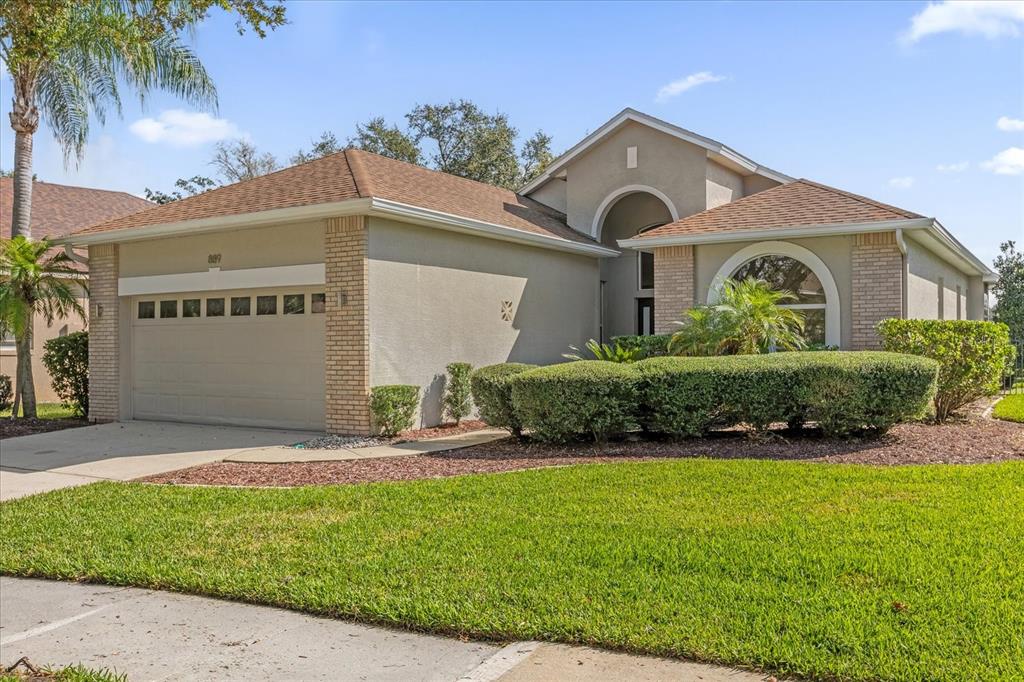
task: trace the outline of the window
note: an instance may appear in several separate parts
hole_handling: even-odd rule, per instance
[[[277,311],[277,295],[270,295],[268,296],[257,296],[257,315],[276,315]]]
[[[151,301],[138,301],[138,319],[155,319],[155,302]]]
[[[251,314],[251,297],[231,297],[231,316],[247,316]]]
[[[0,335],[0,346],[7,348],[13,348],[16,344],[16,340],[12,332],[3,331]]]
[[[69,333],[69,329],[68,325],[64,324],[59,330],[58,333],[58,337],[64,337],[68,335]]]
[[[304,294],[287,294],[283,296],[283,311],[285,315],[298,314],[304,314],[305,302],[305,298]]]
[[[178,315],[178,311],[177,300],[160,301],[160,319],[171,318],[176,318]]]
[[[937,319],[941,320],[945,318],[944,314],[945,292],[944,278],[940,277],[939,276],[937,284]]]
[[[225,298],[208,298],[206,301],[206,317],[219,317],[224,316],[225,306],[224,308]]]
[[[186,299],[182,301],[182,316],[186,318],[201,317],[201,299]]]
[[[640,298],[636,299],[637,311],[637,316],[636,333],[639,335],[650,335],[654,334],[654,298]]]
[[[642,290],[649,290],[654,288],[654,253],[638,252],[639,268],[639,288]]]
[[[796,296],[796,301],[782,305],[788,308],[796,309],[803,313],[805,321],[804,337],[810,344],[824,344],[826,340],[825,326],[826,314],[826,298],[824,288],[817,276],[808,266],[792,257],[783,255],[763,255],[746,262],[733,272],[731,277],[736,280],[751,278],[765,280],[774,290],[787,291]]]
[[[311,313],[325,313],[325,307],[326,297],[325,293],[315,293],[311,295]]]
[[[956,290],[956,295],[957,299],[956,304],[956,312],[957,316],[956,319],[959,320],[963,319],[962,314],[962,289],[961,285],[957,285]]]

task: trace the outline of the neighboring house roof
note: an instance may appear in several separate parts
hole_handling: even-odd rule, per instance
[[[694,235],[804,226],[870,223],[897,220],[920,219],[924,216],[861,196],[804,179],[771,188],[661,226],[638,235],[637,240],[679,235]]]
[[[35,181],[33,185],[31,221],[31,231],[34,238],[52,238],[62,236],[92,224],[124,216],[153,206],[152,202],[124,192],[87,188]],[[13,203],[13,177],[0,178],[0,237],[11,238]]]
[[[562,172],[567,164],[628,123],[633,122],[655,129],[677,138],[706,149],[709,156],[717,162],[747,175],[760,175],[782,183],[791,182],[792,178],[757,163],[720,142],[693,132],[631,108],[626,108],[571,148],[552,161],[542,174],[532,180],[519,190],[521,194],[529,194]]]
[[[607,250],[588,237],[568,227],[562,214],[515,192],[395,160],[360,150],[348,150],[242,182],[236,183],[130,215],[98,223],[75,233],[76,238],[102,237],[107,233],[144,230],[158,226],[172,226],[187,231],[190,221],[200,221],[193,225],[206,225],[209,221],[223,223],[225,218],[289,209],[326,205],[328,212],[336,207],[338,216],[343,213],[340,202],[358,203],[358,212],[399,215],[411,218],[433,218],[439,221],[461,221],[466,229],[472,228],[471,222],[484,227],[499,228],[497,236],[509,237],[508,231],[530,235],[545,241],[577,245],[599,251]],[[75,243],[82,243],[82,239],[70,239]]]

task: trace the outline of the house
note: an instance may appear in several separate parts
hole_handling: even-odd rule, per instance
[[[848,349],[875,347],[874,323],[892,316],[980,318],[990,271],[933,219],[772,170],[715,141],[628,108],[558,158],[549,168],[517,193],[353,150],[85,228],[65,241],[88,249],[91,278],[91,417],[96,420],[140,418],[315,429],[361,434],[371,429],[367,398],[371,385],[410,383],[423,387],[422,423],[438,422],[445,363],[558,362],[567,348],[591,338],[668,331],[685,308],[714,299],[718,283],[726,276],[755,274],[797,292],[814,340]]]
[[[72,186],[36,181],[33,185],[33,199],[31,229],[33,238],[55,238],[90,225],[151,207],[153,203],[127,193]],[[75,317],[54,321],[51,325],[38,315],[33,324],[32,362],[34,383],[37,400],[43,402],[56,402],[58,398],[53,390],[50,378],[41,360],[44,343],[52,338],[85,328],[84,321]],[[0,235],[7,240],[11,237],[13,201],[13,178],[4,177],[0,179]],[[13,336],[4,336],[0,341],[0,374],[10,376],[13,383],[17,367],[16,354]],[[86,291],[79,291],[79,299],[85,309],[88,295]],[[77,264],[80,269],[85,270],[84,264]]]

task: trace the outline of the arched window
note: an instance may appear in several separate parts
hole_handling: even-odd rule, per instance
[[[736,280],[751,278],[765,280],[773,289],[792,293],[797,297],[795,301],[782,305],[785,307],[800,310],[805,316],[805,337],[809,343],[824,344],[826,339],[825,331],[826,321],[826,296],[823,285],[814,272],[805,264],[791,257],[783,255],[763,255],[746,262],[734,271],[730,276]]]
[[[727,278],[740,279],[752,277],[766,280],[772,288],[789,291],[797,296],[797,300],[785,306],[803,311],[805,318],[805,336],[809,342],[840,346],[841,303],[836,283],[829,269],[819,257],[807,248],[790,242],[768,241],[748,245],[735,253],[723,263],[714,278],[708,293],[708,303],[717,302],[721,282]]]

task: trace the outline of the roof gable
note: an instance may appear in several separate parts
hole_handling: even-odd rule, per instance
[[[34,238],[53,238],[65,235],[92,224],[145,210],[153,206],[151,202],[124,192],[73,186],[38,181],[34,181],[31,221],[31,230]],[[10,239],[12,226],[13,200],[13,177],[0,178],[0,236]]]

